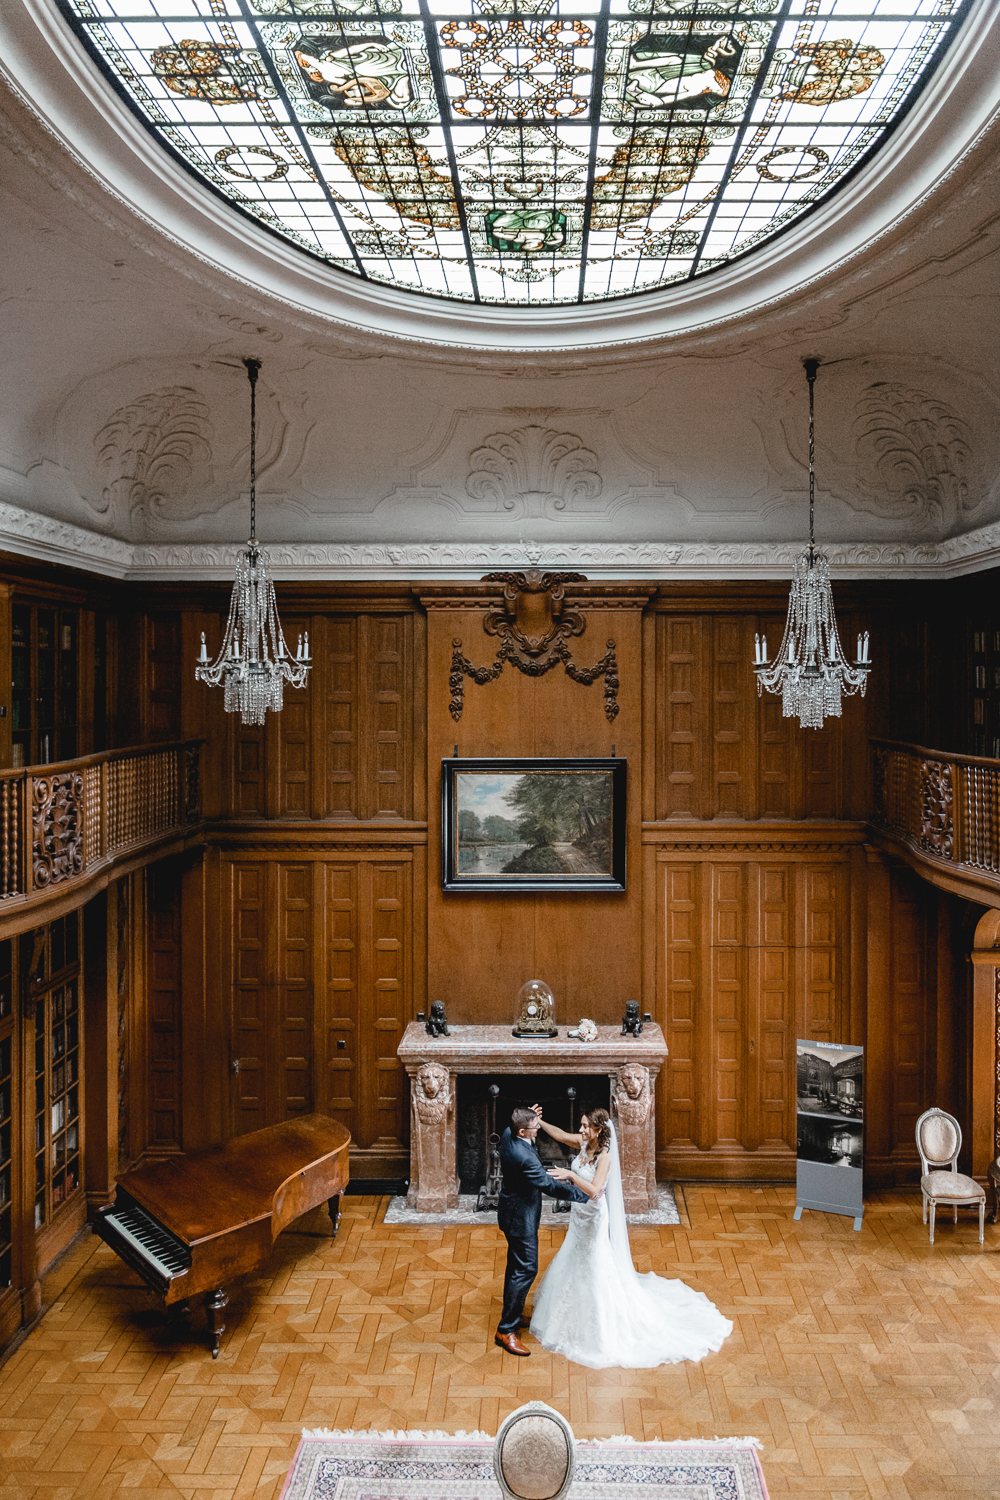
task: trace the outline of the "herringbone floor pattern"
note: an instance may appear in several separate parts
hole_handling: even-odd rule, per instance
[[[496,1227],[415,1229],[382,1225],[387,1199],[348,1197],[337,1242],[318,1212],[280,1239],[269,1276],[234,1293],[220,1359],[213,1363],[203,1341],[200,1311],[187,1331],[171,1325],[151,1296],[101,1242],[84,1235],[46,1282],[47,1316],[0,1370],[0,1500],[141,1500],[146,1493],[195,1500],[276,1500],[303,1427],[484,1429],[493,1433],[506,1413],[528,1399],[543,1399],[564,1412],[579,1436],[758,1436],[770,1493],[847,1500],[1000,1497],[1000,1228],[989,1228],[981,1250],[972,1218],[940,1222],[936,1247],[929,1246],[917,1194],[873,1196],[860,1234],[844,1219],[810,1213],[793,1223],[794,1189],[688,1187],[683,1227],[632,1231],[638,1268],[682,1277],[712,1298],[736,1325],[722,1351],[704,1362],[644,1371],[592,1372],[538,1349],[525,1361],[494,1347],[505,1249]],[[543,1234],[543,1268],[561,1236]]]

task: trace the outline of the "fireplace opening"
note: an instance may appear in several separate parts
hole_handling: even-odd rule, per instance
[[[510,1114],[515,1107],[542,1104],[544,1118],[565,1131],[577,1130],[582,1114],[599,1107],[610,1110],[610,1078],[600,1075],[460,1075],[457,1079],[457,1164],[461,1194],[476,1193],[486,1180],[489,1124],[490,1084],[499,1087],[496,1109],[496,1132],[500,1136],[510,1123]],[[546,1165],[566,1165],[571,1158],[572,1152],[540,1130],[536,1140],[540,1160]],[[575,1091],[575,1098],[570,1096],[569,1090]]]

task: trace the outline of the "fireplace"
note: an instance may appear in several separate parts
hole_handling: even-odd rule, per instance
[[[567,1131],[576,1131],[581,1115],[597,1107],[610,1109],[610,1081],[599,1076],[551,1074],[525,1075],[460,1075],[457,1079],[456,1160],[461,1194],[475,1193],[485,1183],[487,1170],[487,1145],[489,1129],[490,1085],[499,1087],[495,1115],[498,1136],[509,1124],[512,1108],[542,1104],[544,1119]],[[537,1139],[538,1154],[545,1165],[567,1165],[572,1152],[540,1130]]]
[[[457,1207],[460,1186],[470,1190],[485,1179],[488,1089],[491,1082],[500,1088],[497,1123],[499,1133],[509,1122],[509,1111],[515,1104],[540,1102],[553,1123],[569,1127],[569,1088],[576,1089],[576,1115],[599,1104],[610,1107],[619,1138],[626,1210],[644,1214],[656,1207],[655,1156],[655,1081],[668,1052],[659,1026],[647,1023],[640,1037],[622,1036],[619,1027],[599,1027],[596,1041],[582,1043],[561,1033],[556,1038],[514,1039],[508,1026],[452,1026],[448,1037],[430,1037],[420,1023],[410,1023],[397,1050],[411,1083],[411,1180],[407,1203],[418,1211],[441,1212]],[[540,1135],[540,1152],[565,1160],[562,1148]]]

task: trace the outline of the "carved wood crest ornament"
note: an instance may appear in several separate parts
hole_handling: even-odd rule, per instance
[[[83,775],[74,771],[35,779],[33,786],[33,833],[32,868],[33,884],[36,889],[70,878],[82,871],[84,863],[83,830]]]
[[[568,643],[572,637],[582,635],[587,625],[583,611],[565,607],[565,584],[586,581],[585,575],[576,572],[550,573],[532,567],[523,572],[496,572],[485,575],[483,581],[504,583],[503,605],[488,611],[482,624],[486,634],[500,638],[499,650],[493,664],[477,668],[463,653],[461,639],[454,639],[449,685],[451,694],[449,710],[456,723],[463,713],[465,677],[481,685],[497,680],[507,662],[529,677],[541,677],[562,662],[568,677],[586,687],[604,678],[604,713],[611,723],[619,712],[616,642],[609,638],[605,655],[592,667],[585,668],[575,665]]]

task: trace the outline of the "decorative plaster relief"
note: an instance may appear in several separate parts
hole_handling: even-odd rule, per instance
[[[596,454],[587,448],[579,436],[536,424],[529,424],[506,433],[496,432],[487,437],[484,444],[470,454],[466,493],[475,500],[493,499],[498,509],[508,512],[514,518],[538,518],[553,511],[562,512],[576,500],[592,500],[601,496],[603,487]]]
[[[971,435],[968,425],[952,408],[926,391],[891,381],[880,381],[868,386],[857,405],[858,463],[874,471],[880,496],[877,513],[927,524],[948,525],[976,506],[983,496],[970,490]]]
[[[210,463],[213,432],[206,401],[199,392],[188,386],[172,386],[148,393],[115,412],[93,439],[109,481],[93,508],[105,514],[115,501],[123,514],[155,520],[169,507],[172,516],[187,513],[192,507],[177,504],[185,496],[196,466]]]

